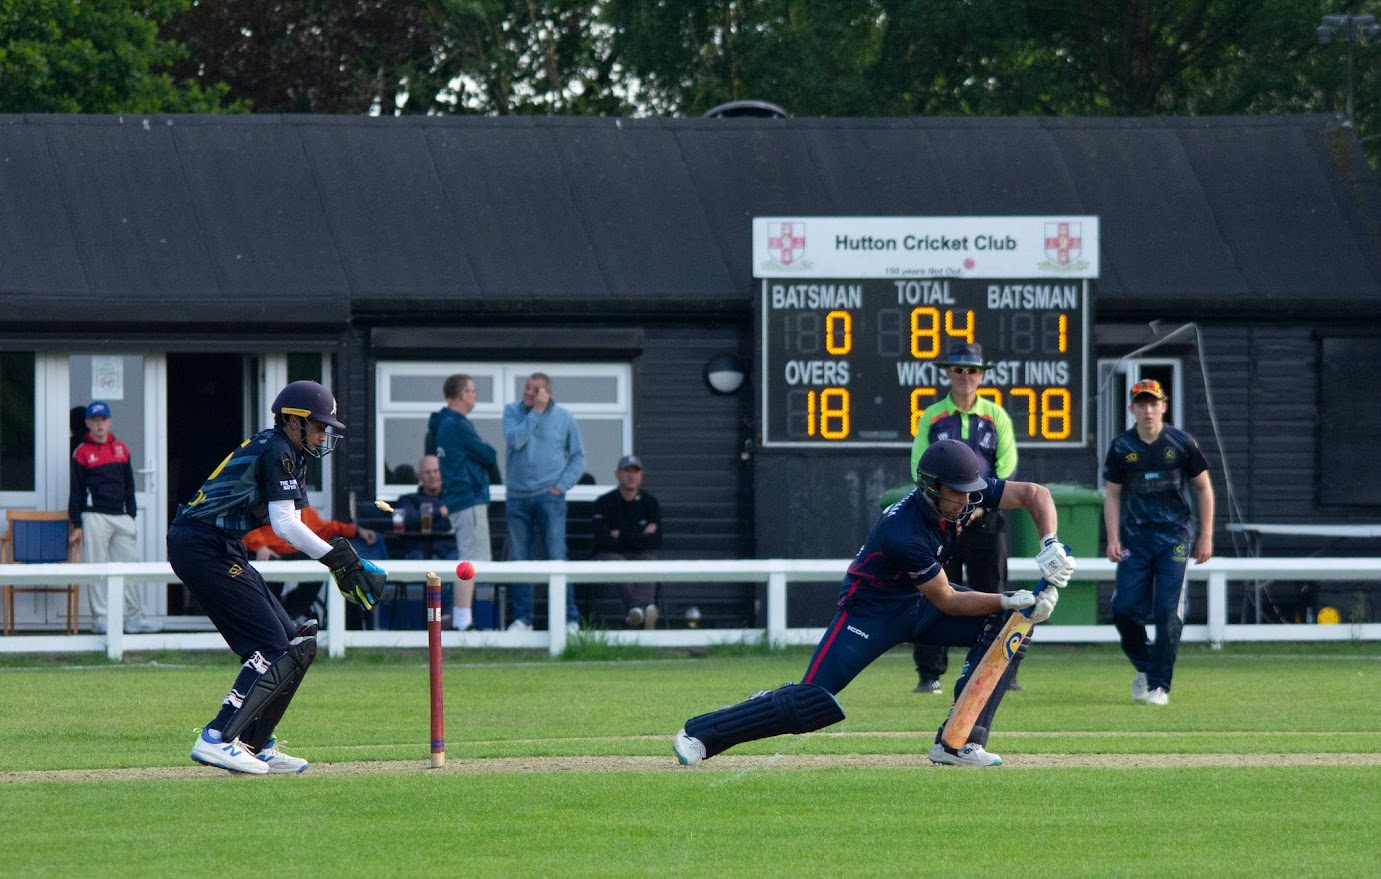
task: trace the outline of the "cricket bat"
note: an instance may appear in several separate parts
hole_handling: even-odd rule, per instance
[[[997,684],[1035,624],[1030,619],[1032,607],[1013,612],[993,642],[977,664],[951,710],[941,734],[942,743],[957,751],[965,745],[979,715],[987,704]],[[1046,580],[1042,578],[1032,592],[1037,595],[1048,586]]]

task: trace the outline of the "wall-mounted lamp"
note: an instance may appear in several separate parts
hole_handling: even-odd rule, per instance
[[[745,380],[745,371],[736,355],[725,353],[712,356],[704,365],[703,378],[706,384],[714,393],[728,395],[737,392],[742,386]]]

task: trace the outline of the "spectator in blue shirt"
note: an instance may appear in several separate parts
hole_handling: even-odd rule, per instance
[[[509,560],[533,559],[534,542],[540,537],[548,560],[566,560],[566,492],[577,483],[586,465],[580,433],[571,412],[553,401],[550,377],[537,371],[527,379],[521,400],[506,404],[503,415],[503,427],[506,446],[506,520]],[[514,583],[512,589],[514,619],[509,631],[532,631],[534,619],[532,583]],[[567,628],[573,632],[579,630],[579,618],[572,592],[567,590]]]

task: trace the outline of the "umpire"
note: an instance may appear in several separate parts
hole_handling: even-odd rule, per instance
[[[345,428],[336,416],[336,401],[327,389],[313,381],[296,381],[285,387],[273,401],[274,426],[245,441],[217,466],[190,502],[181,506],[166,537],[170,564],[243,664],[219,711],[198,737],[190,756],[194,761],[238,773],[259,775],[305,772],[309,762],[278,750],[273,733],[315,655],[316,620],[296,626],[247,559],[243,535],[267,523],[284,540],[329,568],[346,598],[367,610],[374,605],[386,574],[370,562],[362,562],[344,537],[324,542],[301,521],[300,511],[308,502],[304,475],[308,456],[322,458],[333,450]]]
[[[986,370],[992,365],[983,361],[981,344],[952,343],[939,365],[946,368],[951,392],[942,400],[925,409],[918,424],[911,457],[911,473],[915,473],[923,453],[933,443],[947,439],[960,440],[978,455],[981,475],[1006,480],[1015,472],[1018,457],[1010,417],[1001,406],[977,395]],[[979,509],[960,532],[957,549],[944,566],[948,579],[980,592],[999,593],[1006,591],[1008,554],[1005,531],[1005,519],[1001,511]],[[919,681],[913,692],[925,694],[942,694],[940,679],[949,666],[947,646],[917,643],[912,650]],[[1009,689],[1021,689],[1014,679]]]

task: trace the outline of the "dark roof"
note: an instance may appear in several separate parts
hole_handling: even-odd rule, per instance
[[[1298,303],[1313,310],[1381,304],[1381,198],[1352,133],[1323,116],[1111,119],[1003,118],[854,119],[382,118],[318,116],[34,116],[0,117],[0,308],[33,321],[99,321],[343,323],[350,314],[588,312],[748,308],[752,300],[750,221],[754,215],[1100,215],[1103,276],[1097,284],[1100,313],[1163,313],[1170,307],[1249,313]]]

